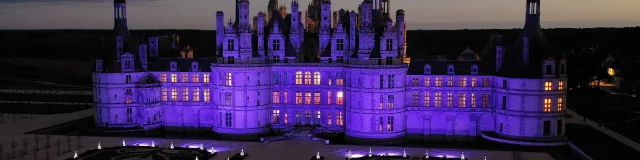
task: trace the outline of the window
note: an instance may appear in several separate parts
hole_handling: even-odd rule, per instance
[[[273,91],[272,94],[272,103],[277,104],[281,103],[280,102],[280,92],[276,91]]]
[[[287,124],[288,124],[288,114],[286,113],[284,113],[284,123]]]
[[[419,93],[417,92],[412,92],[412,99],[411,103],[412,101],[412,106],[418,106],[419,104]]]
[[[287,104],[288,102],[288,92],[286,91],[284,91],[283,96],[284,103]]]
[[[477,81],[476,83],[477,79],[476,78],[472,78],[471,81],[471,87],[476,87],[477,85]]]
[[[177,88],[172,88],[171,91],[171,100],[174,101],[178,101]]]
[[[297,71],[295,77],[295,84],[297,85],[301,85],[302,83],[302,73],[301,71]]]
[[[546,74],[552,74],[552,66],[550,65],[546,65]]]
[[[382,95],[380,95],[379,102],[379,109],[383,109],[384,103],[384,96]]]
[[[171,82],[173,83],[177,82],[177,74],[171,74]]]
[[[459,86],[462,87],[466,87],[467,85],[467,79],[465,78],[460,78],[459,81]]]
[[[384,121],[383,122],[383,117],[379,117],[376,121],[376,122],[378,125],[378,131],[383,131]]]
[[[464,93],[460,93],[458,96],[458,100],[459,102],[458,107],[462,107],[462,108],[466,107],[466,94]]]
[[[168,101],[168,89],[166,88],[162,88],[161,95],[162,93],[162,101]]]
[[[126,84],[131,84],[132,79],[131,76],[132,75],[126,75]]]
[[[453,85],[453,77],[448,77],[447,83],[447,87],[452,87]]]
[[[564,90],[564,81],[562,80],[561,79],[558,83],[558,89],[560,90]]]
[[[205,88],[204,91],[203,95],[204,97],[204,102],[210,102],[210,90],[209,88]]]
[[[424,82],[425,82],[425,86],[428,87],[430,86],[430,77],[425,77]]]
[[[285,84],[289,84],[288,81],[288,72],[284,72],[283,79],[283,83]]]
[[[337,94],[336,98],[337,96],[337,105],[343,105],[343,93],[342,91],[338,91]]]
[[[327,118],[327,124],[330,125],[332,124],[331,113],[332,112],[328,112],[327,115],[326,120]]]
[[[424,95],[424,105],[425,107],[429,107],[430,105],[430,93],[428,92],[427,91]]]
[[[389,118],[388,116],[387,125],[387,131],[393,131],[394,129],[394,116],[390,116]]]
[[[380,79],[379,77],[380,83],[380,87],[378,88],[384,88],[384,75],[380,75]]]
[[[132,103],[132,98],[131,97],[127,97],[126,99],[126,103]]]
[[[280,63],[280,56],[276,55],[274,55],[273,58],[272,62],[275,63]]]
[[[552,101],[551,103],[551,98],[545,98],[544,100],[544,104],[543,111],[546,112],[551,112],[551,105]]]
[[[329,91],[327,93],[327,104],[330,104],[328,105],[332,104],[332,93],[333,92]]]
[[[443,79],[442,77],[437,77],[436,80],[435,84],[436,82],[435,86],[436,84],[436,87],[442,87],[442,83]]]
[[[502,110],[506,110],[507,108],[507,96],[502,96],[502,105],[501,106]]]
[[[225,85],[228,86],[232,86],[233,82],[232,84],[232,73],[228,72],[230,73],[226,73],[225,76]]]
[[[232,94],[230,92],[226,92],[225,95],[225,102],[226,106],[231,106],[232,104]]]
[[[232,113],[225,113],[225,126],[228,127],[232,127],[232,120],[233,116],[232,118]]]
[[[394,95],[388,95],[387,109],[394,109]]]
[[[210,76],[207,72],[207,74],[203,74],[203,82],[206,83],[210,83]]]
[[[344,63],[344,56],[337,56],[337,63]]]
[[[553,85],[552,81],[546,81],[544,86],[544,90],[547,91],[551,91],[553,87]]]
[[[343,125],[344,124],[343,121],[343,113],[342,112],[338,112],[338,115],[336,120],[338,125]]]
[[[164,74],[161,74],[160,78],[161,76],[160,81],[163,82],[167,82],[167,75],[163,73]]]
[[[315,92],[314,95],[314,104],[320,104],[321,102],[320,92]]]
[[[127,90],[126,88],[126,95],[132,95],[132,89],[128,88]]]
[[[199,83],[199,74],[193,74],[192,77],[192,82],[195,83]]]
[[[482,94],[482,108],[488,108],[489,106],[489,95],[487,94]]]
[[[508,84],[507,80],[503,80],[502,85],[502,89],[507,89],[508,88]]]
[[[133,120],[132,115],[132,108],[127,108],[126,112],[127,110],[127,123],[132,123]]]
[[[272,124],[279,124],[280,122],[280,110],[273,110],[272,113]]]
[[[188,74],[186,73],[182,73],[181,76],[182,79],[181,82],[188,82]]]
[[[558,112],[563,111],[563,97],[558,97],[557,102],[557,110]]]
[[[476,107],[476,94],[475,93],[471,93],[471,107],[474,108]]]
[[[272,84],[276,84],[274,85],[280,84],[280,79],[279,72],[273,72],[272,75]]]
[[[314,85],[320,85],[321,79],[321,77],[320,72],[314,72],[314,74],[313,81]]]
[[[296,104],[302,104],[302,93],[300,92],[296,92],[295,97],[296,95]]]
[[[336,79],[336,85],[344,85],[344,79],[341,78],[343,77],[338,77],[340,78]]]
[[[415,78],[412,78],[411,83],[412,81],[412,86],[419,86],[419,79],[417,77],[413,77]]]
[[[483,87],[489,87],[490,85],[489,78],[485,78],[481,79],[483,80]]]
[[[306,92],[305,95],[305,104],[311,104],[311,92]]]
[[[234,41],[235,40],[229,39],[228,42],[227,46],[228,44],[228,50],[231,51],[235,50]]]
[[[182,90],[182,94],[183,98],[182,96],[182,101],[188,101],[188,98],[189,92],[188,88],[183,88]]]
[[[436,93],[435,96],[435,103],[436,107],[442,107],[442,94],[440,93]]]
[[[280,40],[273,40],[273,44],[271,45],[273,45],[272,50],[280,50]]]
[[[556,129],[557,135],[562,135],[563,127],[563,120],[557,120]]]
[[[344,40],[342,39],[337,39],[337,50],[340,51],[344,50]]]
[[[453,94],[451,93],[447,93],[447,107],[453,107]]]
[[[551,128],[550,124],[550,121],[544,121],[543,130],[543,136],[549,136],[550,134],[550,126]]]
[[[199,92],[200,94],[199,90],[200,92],[199,88],[193,88],[193,96],[192,101],[196,102],[200,101],[200,96]]]
[[[307,85],[311,85],[311,72],[305,72],[304,79],[304,84]]]
[[[391,39],[387,39],[386,42],[386,50],[389,51],[393,50],[393,40]]]
[[[394,79],[395,75],[389,75],[388,78],[388,88],[394,88]]]

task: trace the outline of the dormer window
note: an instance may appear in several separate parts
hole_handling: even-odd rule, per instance
[[[96,67],[96,72],[102,72],[103,62],[103,60],[96,60],[96,65],[95,63]]]
[[[177,62],[175,61],[171,61],[170,64],[170,71],[175,72],[178,70],[177,67]]]
[[[193,63],[192,61],[192,66],[191,71],[195,72],[199,71],[198,62],[194,61]]]
[[[560,62],[560,67],[559,69],[560,75],[565,75],[566,73],[566,59],[561,59]]]
[[[477,75],[478,73],[478,66],[479,65],[475,64],[472,66],[471,73],[473,75]]]
[[[431,68],[430,64],[425,64],[424,69],[424,74],[426,75],[430,75],[431,73]]]
[[[550,59],[545,59],[543,62],[543,71],[542,71],[544,76],[554,76],[556,71],[556,60],[552,58],[548,58]]]
[[[234,44],[234,40],[230,39],[229,38],[227,45],[228,45],[227,48],[228,51],[234,51],[235,49]]]
[[[450,76],[451,75],[455,74],[454,67],[453,63],[452,65],[451,63],[448,67],[447,72]]]

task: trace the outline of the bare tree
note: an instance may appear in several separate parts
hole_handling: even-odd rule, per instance
[[[50,135],[46,135],[45,138],[45,146],[47,149],[51,147],[50,143],[51,139],[51,136]]]
[[[68,146],[68,152],[70,152],[71,148],[71,144],[72,140],[71,136],[66,136],[66,138]]]
[[[24,136],[22,139],[23,147],[23,155],[29,154],[28,153],[29,151],[28,146],[29,142],[28,144],[28,137]]]
[[[56,138],[55,140],[55,144],[57,147],[57,151],[56,155],[59,156],[60,156],[60,151],[61,145],[60,138]]]
[[[0,143],[0,159],[4,157],[2,157],[3,154],[4,149],[3,151],[3,145],[4,144]]]
[[[38,150],[39,152],[40,144],[39,146],[40,137],[39,139],[40,136],[39,135],[35,135],[34,137],[35,145],[35,149],[36,153],[35,151],[36,154]]]
[[[82,136],[78,135],[76,137],[77,141],[76,139],[77,143],[77,149],[81,148],[81,143],[80,139],[81,141],[81,137]]]
[[[45,157],[46,160],[50,159],[49,154],[49,148],[46,148],[46,152]]]
[[[39,148],[38,150],[39,147],[35,146],[33,148],[33,160],[37,160],[38,158],[37,159],[38,152]]]
[[[16,158],[15,153],[16,148],[17,144],[18,143],[14,140],[16,139],[12,140],[11,144],[12,152],[12,158]]]

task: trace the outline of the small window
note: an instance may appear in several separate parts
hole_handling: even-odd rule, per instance
[[[562,128],[563,124],[563,120],[557,120],[556,129],[557,135],[562,135],[563,127]]]
[[[549,136],[550,134],[550,126],[551,128],[550,123],[550,121],[544,121],[543,132],[543,136]]]
[[[550,65],[546,65],[546,74],[552,74],[552,66]]]
[[[506,110],[507,102],[507,98],[508,97],[504,96],[502,98],[502,110]]]

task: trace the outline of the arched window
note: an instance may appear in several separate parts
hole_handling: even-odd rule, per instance
[[[320,85],[320,83],[321,77],[320,72],[314,72],[313,81],[314,85]]]
[[[295,77],[295,84],[299,85],[302,84],[302,73],[301,71],[297,71]]]
[[[304,79],[304,84],[307,85],[311,85],[311,72],[305,72]]]

